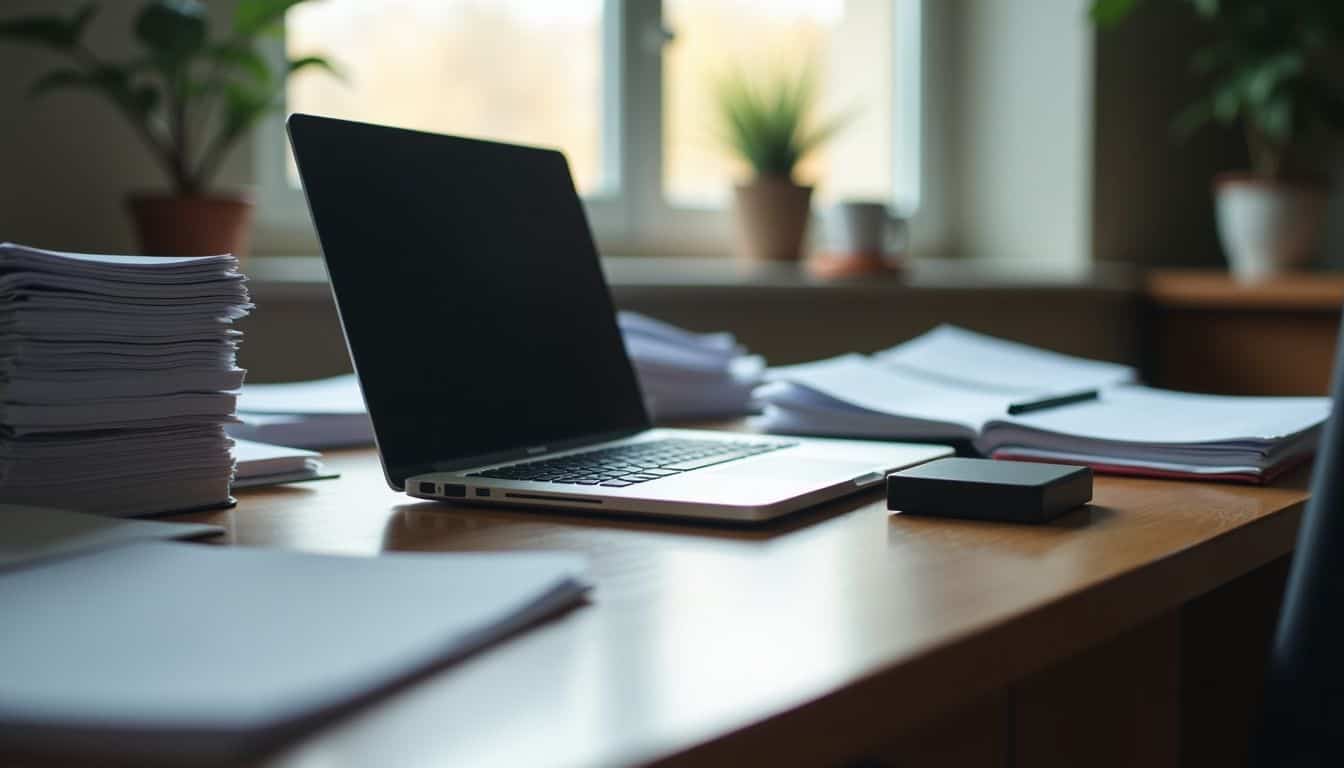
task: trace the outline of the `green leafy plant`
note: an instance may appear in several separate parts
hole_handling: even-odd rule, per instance
[[[97,4],[88,3],[69,15],[38,15],[0,21],[0,40],[42,47],[61,55],[68,63],[38,78],[29,91],[35,97],[62,90],[83,89],[101,93],[127,119],[169,177],[176,192],[183,196],[199,195],[210,185],[227,153],[265,113],[278,107],[286,78],[301,69],[316,68],[336,73],[330,62],[318,55],[292,59],[274,69],[259,49],[260,39],[278,29],[287,10],[304,0],[237,0],[230,33],[212,41],[205,6],[198,0],[151,0],[139,11],[132,28],[142,51],[124,61],[111,61],[98,56],[84,44],[85,33],[97,12]]]
[[[713,91],[720,120],[721,138],[725,145],[750,165],[759,176],[790,179],[797,164],[811,151],[833,136],[848,121],[849,115],[843,115],[815,125],[813,119],[817,94],[815,68],[809,62],[796,73],[778,72],[759,82],[748,77],[739,69],[732,70],[717,79]]]
[[[1268,178],[1312,174],[1312,157],[1300,157],[1303,146],[1319,136],[1344,131],[1344,3],[1340,0],[1184,0],[1213,33],[1211,44],[1193,53],[1191,67],[1209,83],[1206,94],[1175,117],[1173,130],[1186,138],[1211,122],[1241,125],[1245,133],[1254,173]],[[1092,0],[1090,16],[1102,28],[1114,26],[1129,18],[1144,0]]]

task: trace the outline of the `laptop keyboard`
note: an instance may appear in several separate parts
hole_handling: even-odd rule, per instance
[[[610,487],[624,487],[700,469],[796,445],[784,442],[719,441],[675,438],[667,438],[576,453],[554,458],[516,464],[473,473],[468,476],[579,485],[598,485]]]

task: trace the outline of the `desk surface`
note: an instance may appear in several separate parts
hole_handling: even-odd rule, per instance
[[[341,764],[508,765],[627,764],[680,756],[731,762],[735,755],[783,755],[792,763],[836,760],[838,745],[865,746],[904,724],[914,724],[1062,659],[1289,552],[1305,496],[1305,477],[1271,488],[1098,477],[1093,505],[1046,526],[1028,527],[891,516],[879,491],[836,502],[763,529],[723,529],[415,502],[386,488],[372,451],[331,454],[342,479],[239,493],[237,509],[192,517],[227,526],[232,544],[363,554],[392,550],[561,550],[587,554],[596,586],[590,603],[325,726],[278,757],[281,765],[313,759]],[[359,605],[350,605],[350,620],[359,621]]]

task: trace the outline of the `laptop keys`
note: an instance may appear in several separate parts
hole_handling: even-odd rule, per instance
[[[795,443],[759,443],[736,441],[732,442],[671,438],[609,448],[495,468],[469,474],[476,477],[580,485],[602,485],[608,487],[624,487],[723,463],[790,446]]]

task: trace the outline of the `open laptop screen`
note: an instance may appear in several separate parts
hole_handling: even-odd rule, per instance
[[[634,373],[624,350],[593,242],[564,157],[558,152],[298,115],[288,120],[292,144],[328,268],[339,311],[390,482],[399,488],[410,474],[465,466],[477,457],[510,454],[647,428],[648,422]]]

